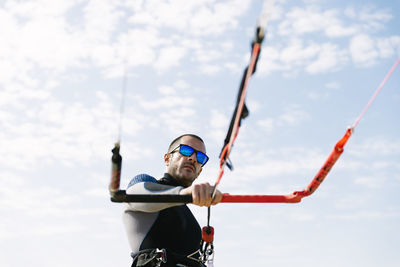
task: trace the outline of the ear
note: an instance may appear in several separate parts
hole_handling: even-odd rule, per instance
[[[170,153],[166,153],[165,155],[164,153],[164,162],[166,166],[169,166],[170,161],[171,157],[171,154]]]

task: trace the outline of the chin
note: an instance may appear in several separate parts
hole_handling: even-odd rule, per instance
[[[182,178],[181,178],[183,183],[187,186],[193,185],[192,184],[196,178],[184,176],[182,176]]]

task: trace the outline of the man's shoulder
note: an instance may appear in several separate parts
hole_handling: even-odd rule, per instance
[[[135,184],[145,182],[158,183],[158,182],[154,177],[147,174],[139,174],[132,178],[129,184],[128,185],[128,189],[131,185],[132,186]]]

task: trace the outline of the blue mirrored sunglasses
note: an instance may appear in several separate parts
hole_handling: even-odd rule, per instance
[[[199,163],[203,166],[206,164],[209,159],[209,157],[205,154],[204,153],[193,148],[187,145],[180,144],[180,145],[171,151],[170,153],[174,153],[179,147],[179,153],[184,156],[190,157],[195,151],[196,153],[196,158]]]

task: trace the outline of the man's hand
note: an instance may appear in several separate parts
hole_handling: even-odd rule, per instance
[[[200,184],[194,184],[189,187],[183,189],[180,191],[180,195],[191,194],[193,199],[193,204],[200,206],[206,206],[208,207],[212,205],[215,205],[221,201],[222,197],[222,193],[218,190],[216,191],[214,199],[212,199],[212,194],[214,189],[213,185],[212,187],[209,183],[204,183]]]

